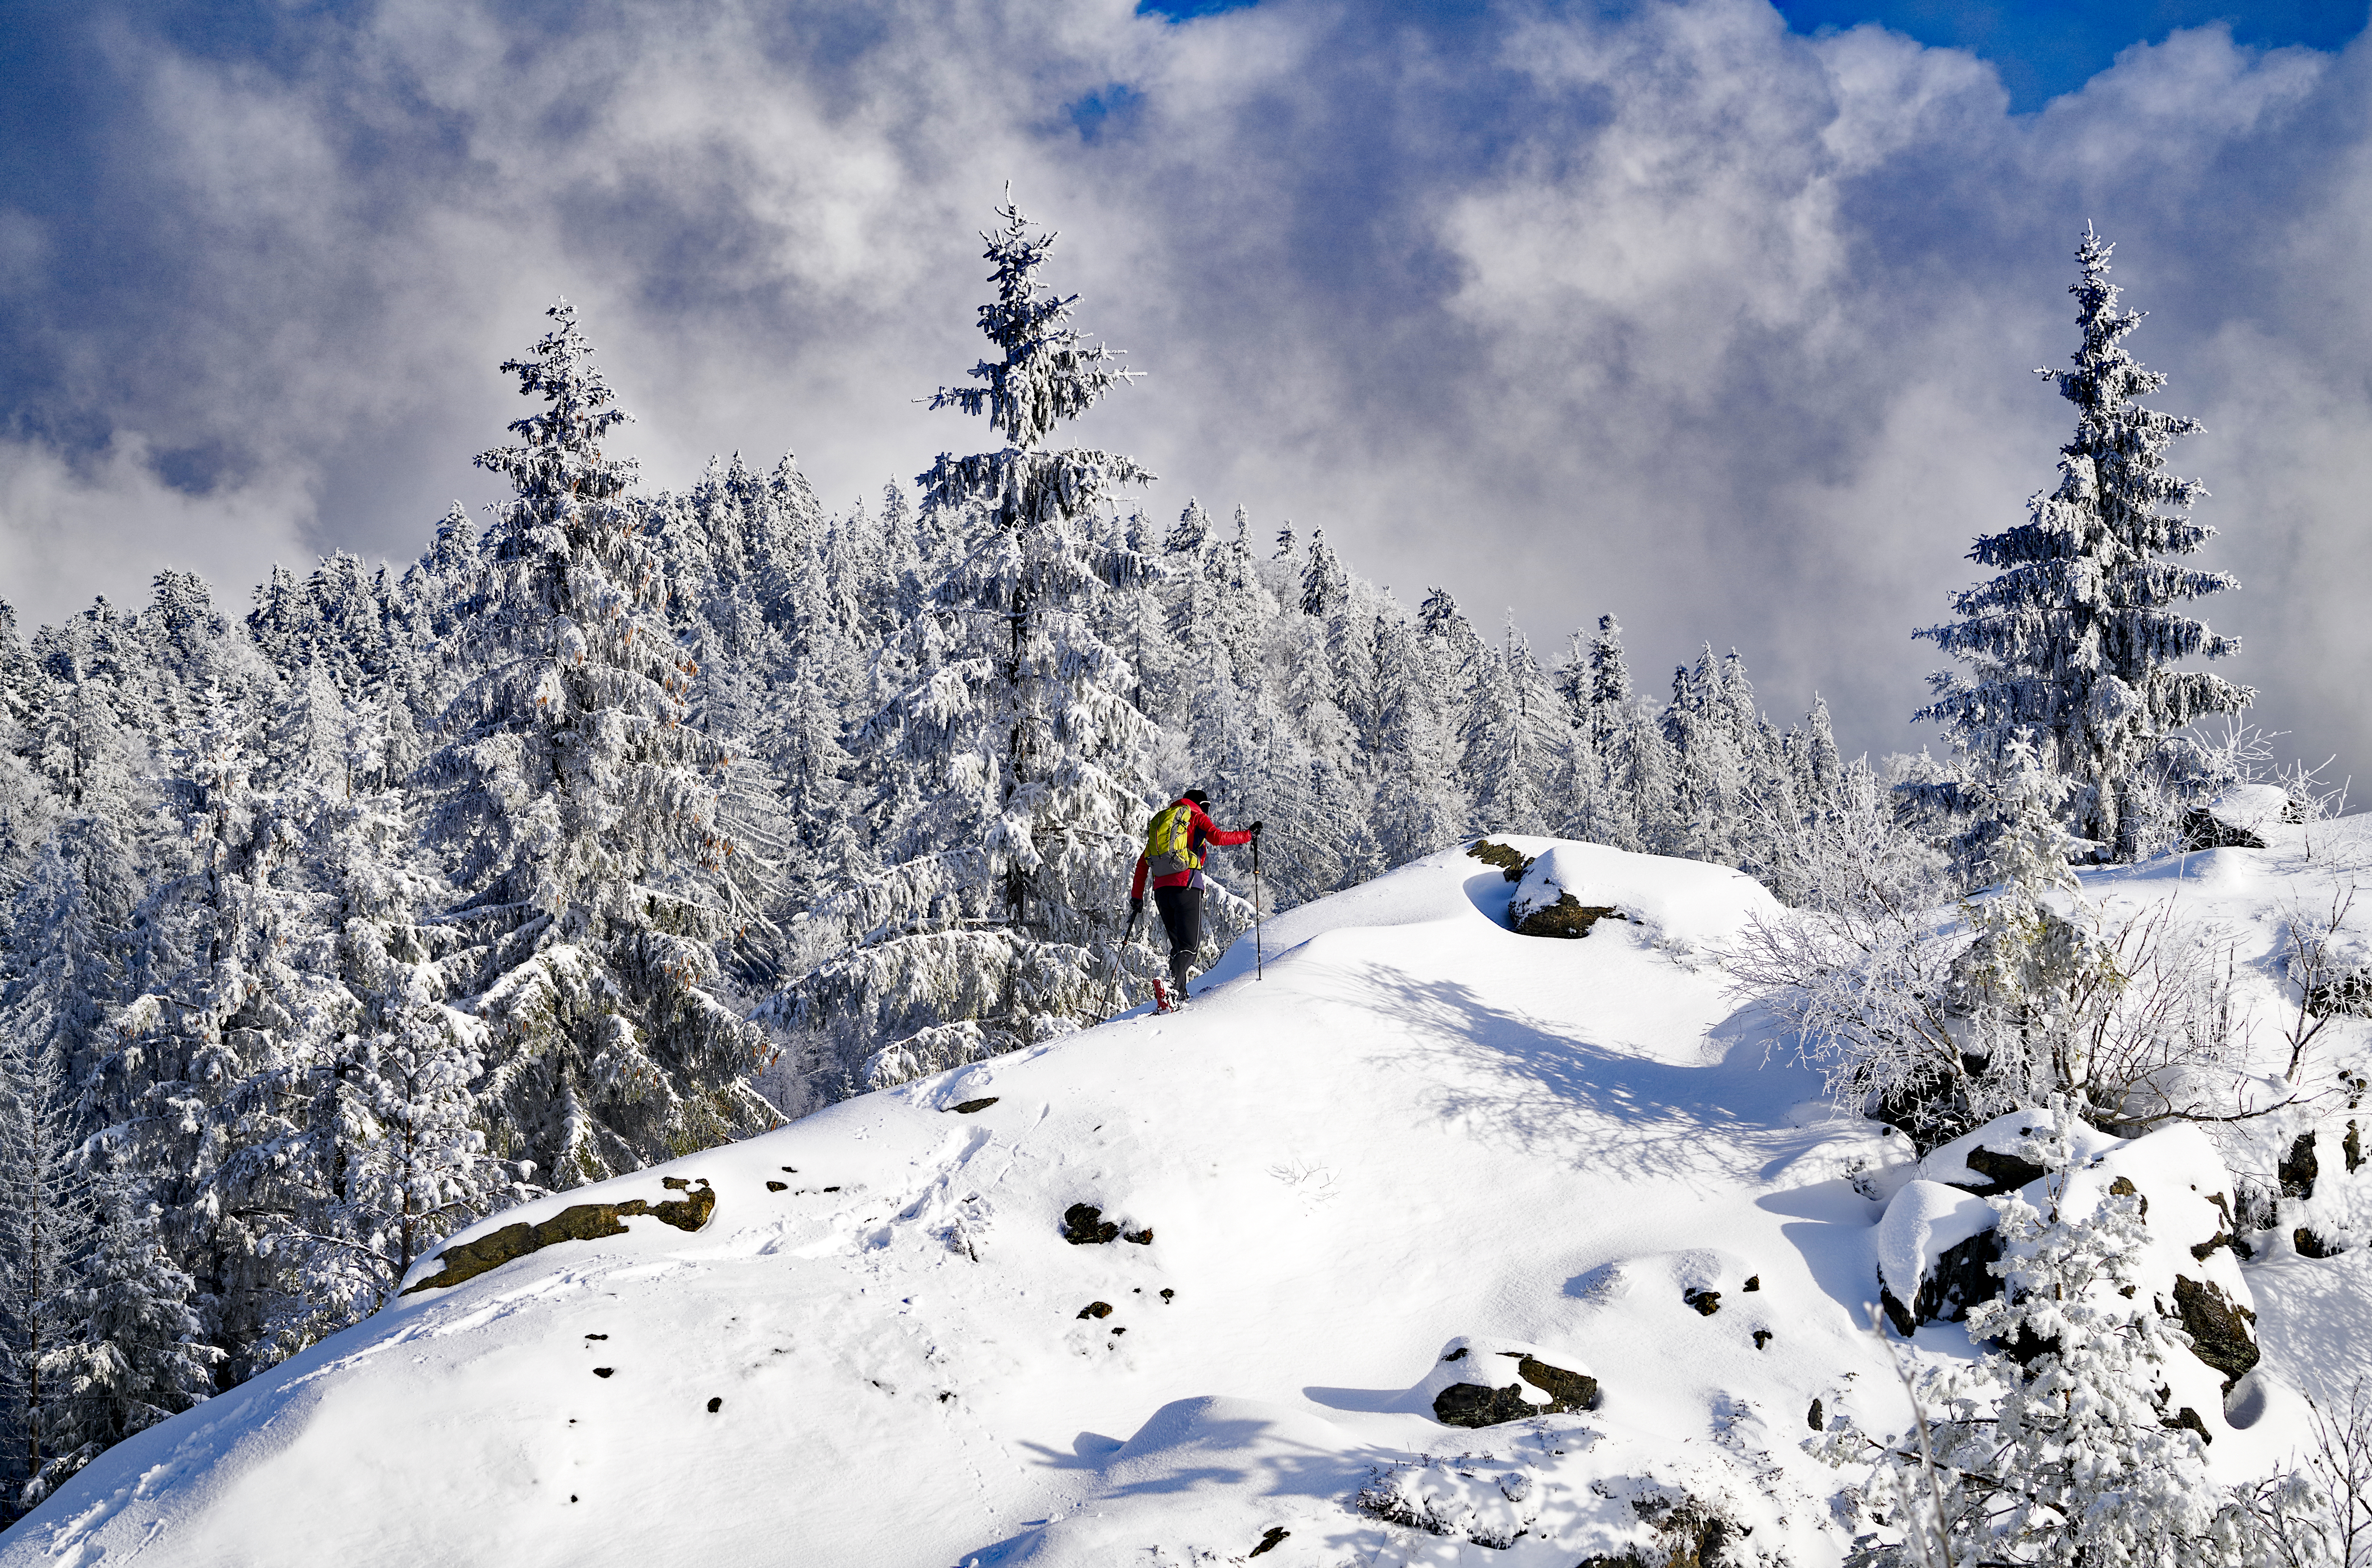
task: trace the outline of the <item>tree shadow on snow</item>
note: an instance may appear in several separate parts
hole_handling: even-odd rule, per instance
[[[1785,1109],[1806,1097],[1808,1075],[1788,1063],[1768,1062],[1762,1020],[1755,1008],[1741,1009],[1709,1033],[1728,1045],[1718,1063],[1678,1065],[1594,1044],[1560,1025],[1498,1005],[1462,981],[1417,979],[1384,965],[1371,965],[1357,978],[1378,996],[1378,1007],[1405,1023],[1418,1037],[1408,1048],[1383,1048],[1369,1055],[1375,1065],[1424,1074],[1436,1080],[1424,1096],[1441,1121],[1464,1122],[1471,1135],[1535,1155],[1560,1155],[1582,1167],[1614,1168],[1671,1178],[1715,1175],[1748,1179],[1768,1160],[1768,1143],[1794,1133],[1783,1121]]]

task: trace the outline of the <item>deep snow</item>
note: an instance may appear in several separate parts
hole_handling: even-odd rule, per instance
[[[697,1235],[637,1216],[626,1236],[555,1245],[448,1290],[423,1291],[262,1377],[111,1451],[0,1541],[0,1563],[570,1563],[1104,1565],[1241,1561],[1267,1539],[1269,1564],[1463,1562],[1557,1568],[1649,1536],[1636,1499],[1685,1493],[1729,1511],[1762,1559],[1815,1568],[1843,1557],[1829,1505],[1841,1477],[1803,1452],[1810,1401],[1847,1400],[1864,1427],[1899,1426],[1903,1396],[1867,1318],[1878,1290],[1884,1203],[1917,1174],[1898,1133],[1830,1112],[1818,1084],[1731,994],[1711,955],[1769,895],[1724,868],[1558,843],[1559,875],[1634,918],[1568,942],[1517,937],[1502,923],[1512,887],[1495,868],[1449,851],[1267,923],[1265,978],[1239,941],[1182,1016],[1131,1016],[1052,1044],[842,1104],[773,1133],[494,1217],[471,1235],[591,1201],[670,1198],[662,1177],[711,1183],[716,1210]],[[2247,1475],[2296,1440],[2298,1384],[2327,1391],[2366,1365],[2366,1249],[2323,1261],[2285,1256],[2246,1271],[2262,1318],[2266,1365],[2235,1394],[2246,1431],[2211,1413],[2218,1473]],[[1600,1408],[1469,1431],[1436,1423],[1430,1402],[1445,1383],[1523,1354],[1601,1382]],[[2253,934],[2269,919],[2283,851],[2227,851],[2105,877],[2112,899],[2182,888]],[[1066,1243],[1064,1214],[1080,1202],[1149,1242]],[[1969,1354],[1956,1325],[1923,1328],[1922,1354]],[[1373,1504],[1449,1533],[1389,1523],[1351,1504],[1365,1488]]]

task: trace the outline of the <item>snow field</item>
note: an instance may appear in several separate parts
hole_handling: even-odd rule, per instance
[[[493,1216],[470,1237],[591,1202],[664,1198],[663,1177],[712,1184],[716,1211],[697,1235],[638,1215],[623,1236],[552,1246],[450,1289],[422,1291],[282,1367],[110,1451],[6,1539],[0,1563],[122,1562],[145,1550],[178,1564],[650,1562],[965,1565],[1215,1562],[1539,1565],[1643,1546],[1692,1499],[1745,1530],[1732,1551],[1809,1568],[1843,1559],[1829,1505],[1841,1477],[1802,1451],[1814,1398],[1876,1431],[1901,1426],[1906,1407],[1887,1354],[1867,1331],[1889,1200],[1918,1192],[1907,1143],[1872,1122],[1838,1119],[1731,995],[1708,952],[1769,896],[1735,872],[1585,846],[1511,839],[1643,923],[1601,923],[1578,942],[1518,938],[1499,923],[1513,885],[1453,851],[1268,922],[1265,979],[1239,941],[1184,1015],[1143,1016],[838,1106],[777,1132]],[[2297,1358],[2361,1362],[2361,1253],[2251,1269],[2267,1342],[2246,1435],[2208,1410],[2219,1469],[2260,1463],[2294,1427]],[[1599,1408],[1467,1431],[1436,1422],[1431,1400],[1467,1367],[1501,1388],[1522,1354],[1601,1380]],[[1150,1240],[1071,1244],[1061,1231],[1074,1204]],[[1957,1324],[1920,1330],[1921,1354],[1970,1354]]]

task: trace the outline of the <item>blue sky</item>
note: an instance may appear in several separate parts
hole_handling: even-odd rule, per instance
[[[2224,22],[2239,43],[2264,48],[2297,44],[2335,51],[2364,29],[2367,6],[2351,0],[1773,0],[1793,29],[1809,32],[1874,22],[1932,46],[1969,50],[1998,68],[2016,111],[2032,111],[2052,98],[2075,90],[2111,64],[2117,53],[2135,42],[2159,42],[2173,29]],[[1240,8],[1253,0],[1141,0],[1138,11],[1182,21]]]
[[[515,413],[499,362],[529,343],[555,294],[573,299],[636,423],[627,438],[653,486],[688,484],[713,453],[797,459],[835,509],[975,436],[913,402],[973,361],[979,226],[1008,179],[1029,213],[1063,230],[1056,279],[1147,377],[1099,410],[1081,439],[1136,455],[1160,474],[1147,510],[1246,505],[1259,532],[1317,527],[1410,603],[1440,584],[1485,625],[1510,609],[1544,656],[1603,610],[1622,616],[1645,681],[1709,642],[1746,655],[1766,707],[1787,715],[1825,695],[1849,744],[1886,749],[1931,738],[1905,726],[1933,654],[1909,639],[1972,575],[1964,552],[2051,483],[2064,408],[2031,373],[2069,353],[2068,255],[2087,221],[2119,241],[2117,279],[2149,317],[2132,347],[2173,378],[2160,401],[2207,424],[2173,459],[2210,489],[2211,559],[2244,583],[2203,610],[2247,645],[2229,673],[2262,687],[2262,722],[2372,767],[2372,624],[2357,605],[2371,571],[2372,60],[2360,6],[1788,1],[1269,0],[1169,21],[1122,0],[17,0],[0,36],[0,593],[31,621],[57,619],[99,592],[135,606],[160,565],[201,570],[234,610],[270,567],[337,547],[401,562],[450,505],[491,498],[470,460]]]
[[[2073,91],[2110,65],[2118,52],[2135,42],[2159,42],[2173,29],[2226,22],[2238,43],[2263,48],[2297,44],[2334,51],[2364,29],[2367,7],[2352,0],[2256,0],[2243,5],[2223,0],[1779,0],[1778,8],[1795,29],[1807,31],[1875,22],[1933,46],[1967,49],[1997,66],[2016,110],[2033,110],[2049,99]]]

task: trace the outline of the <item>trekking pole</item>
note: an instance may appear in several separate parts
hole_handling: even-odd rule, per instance
[[[1125,928],[1122,944],[1115,949],[1112,964],[1112,973],[1104,1011],[1107,1019],[1110,1018],[1117,999],[1125,950],[1133,937],[1134,928],[1142,909],[1133,909]]]
[[[1254,889],[1256,955],[1256,981],[1264,979],[1264,962],[1260,865],[1260,835],[1255,833],[1251,841]]]

